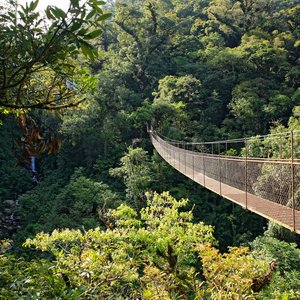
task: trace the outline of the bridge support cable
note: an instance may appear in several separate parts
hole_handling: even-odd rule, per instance
[[[296,137],[294,131],[287,134],[270,135],[251,139],[242,139],[201,143],[193,143],[176,141],[165,138],[154,131],[149,130],[151,141],[157,151],[172,167],[199,184],[233,202],[289,229],[300,233],[300,160],[295,158],[295,146],[297,142],[300,146],[300,133]],[[251,148],[252,141],[266,145],[271,142],[274,149],[278,146],[278,158],[270,150],[265,150],[261,147],[257,147],[258,150]],[[228,154],[233,150],[233,144],[244,156],[234,156]],[[260,157],[253,157],[253,152],[260,151]],[[291,156],[284,159],[283,156]]]

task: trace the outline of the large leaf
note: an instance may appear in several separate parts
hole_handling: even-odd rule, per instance
[[[96,30],[91,32],[86,35],[86,38],[89,39],[93,39],[101,35],[102,31],[102,29],[98,29]]]
[[[30,4],[29,8],[32,12],[33,11],[37,8],[39,1],[40,0],[35,0],[37,1],[32,1]]]
[[[92,18],[96,13],[96,10],[92,9],[88,14],[86,17],[86,20],[88,20]]]
[[[73,32],[79,29],[82,25],[82,21],[81,20],[77,20],[75,21],[74,21],[73,25],[71,27],[71,31],[73,31]]]
[[[54,20],[55,18],[53,14],[52,13],[51,8],[52,7],[48,6],[45,11],[46,15],[49,20],[51,19]]]
[[[66,15],[66,13],[61,9],[57,7],[51,7],[51,9],[50,7],[51,11],[56,18],[64,18]]]
[[[113,15],[109,13],[108,14],[104,14],[98,18],[97,19],[96,21],[98,22],[103,21],[111,17]]]
[[[89,58],[93,60],[94,58],[94,54],[90,46],[86,43],[81,43],[81,49],[84,55]]]

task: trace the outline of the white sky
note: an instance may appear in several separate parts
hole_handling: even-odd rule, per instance
[[[48,5],[51,5],[56,6],[64,10],[65,11],[68,9],[70,2],[69,0],[39,0],[39,4],[37,9],[40,11],[40,10],[44,10]],[[32,2],[29,0],[18,0],[19,4],[25,5],[24,4],[27,2]]]

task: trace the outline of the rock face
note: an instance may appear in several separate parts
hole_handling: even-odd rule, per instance
[[[15,200],[10,200],[10,199],[2,202],[2,207],[0,211],[0,239],[2,235],[3,236],[10,236],[16,232],[20,227],[19,224],[20,219],[15,213],[16,204],[17,204]]]

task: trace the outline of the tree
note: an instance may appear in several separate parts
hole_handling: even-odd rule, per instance
[[[202,223],[194,223],[192,211],[185,210],[188,199],[177,200],[165,192],[161,194],[147,193],[147,206],[140,211],[140,218],[136,211],[124,204],[106,214],[106,230],[94,229],[82,232],[78,230],[55,230],[51,233],[41,233],[26,241],[25,246],[34,248],[53,255],[51,261],[42,260],[26,262],[22,259],[18,260],[9,254],[0,255],[1,279],[0,291],[2,295],[18,298],[29,295],[34,296],[38,294],[44,299],[63,298],[75,299],[107,298],[122,299],[216,299],[253,299],[259,283],[267,283],[273,271],[265,260],[251,253],[245,248],[232,248],[228,254],[221,254],[210,245],[216,243],[212,235],[213,228]],[[44,279],[46,288],[41,288],[41,283]],[[7,242],[3,242],[2,248],[7,247]]]
[[[123,178],[124,183],[126,187],[126,193],[128,200],[132,203],[137,207],[141,207],[145,205],[145,200],[144,194],[150,186],[152,180],[151,171],[151,166],[149,160],[148,153],[141,148],[135,148],[129,147],[128,152],[121,159],[121,166],[110,170],[110,175]]]
[[[167,102],[174,103],[182,102],[186,104],[192,104],[196,105],[201,106],[202,102],[201,96],[201,82],[197,79],[190,75],[179,77],[171,76],[167,76],[160,80],[159,83],[158,92],[154,94],[155,100],[159,99],[163,100]]]
[[[117,195],[112,192],[107,185],[102,183],[91,180],[80,174],[80,169],[72,177],[69,183],[61,191],[56,197],[55,203],[53,203],[53,207],[48,219],[49,224],[51,223],[52,228],[62,227],[69,227],[76,228],[78,225],[83,226],[87,229],[97,227],[99,224],[98,215],[98,211],[116,207],[120,201],[117,196]]]
[[[250,253],[249,248],[241,247],[230,247],[228,253],[221,254],[217,249],[206,245],[201,245],[199,248],[200,256],[202,260],[203,267],[203,271],[208,287],[204,293],[203,291],[204,300],[206,295],[207,296],[217,300],[244,299],[256,300],[255,292],[259,292],[264,286],[268,284],[274,270],[274,265],[269,270],[266,261],[257,259],[254,255]]]
[[[264,1],[266,0],[228,0],[224,1],[220,0],[212,0],[207,10],[209,18],[207,26],[211,32],[213,30],[221,33],[220,34],[224,37],[227,42],[227,45],[231,47],[235,47],[240,44],[242,36],[246,33],[258,27],[263,26],[265,22],[269,20],[270,16],[277,8],[276,1],[272,0]]]
[[[260,78],[255,78],[257,79],[244,81],[233,89],[233,97],[229,107],[231,108],[231,112],[235,115],[236,121],[241,127],[244,133],[248,135],[258,133],[262,134],[266,133],[272,121],[276,120],[280,120],[280,117],[285,116],[287,112],[292,110],[292,101],[288,96],[281,93],[281,91],[275,89],[274,82]]]
[[[51,252],[56,258],[51,269],[54,285],[52,290],[58,290],[62,278],[65,282],[65,292],[71,297],[77,295],[83,299],[94,298],[100,295],[104,298],[139,298],[152,299],[160,294],[172,299],[178,296],[182,297],[188,295],[190,300],[195,292],[193,280],[196,276],[194,266],[197,266],[196,244],[202,243],[213,242],[212,228],[201,223],[192,224],[192,211],[180,211],[187,203],[187,199],[176,200],[167,193],[159,194],[147,194],[148,207],[141,209],[141,218],[138,218],[137,212],[124,204],[107,214],[107,229],[102,231],[98,228],[83,232],[76,230],[56,230],[49,234],[41,233],[31,240],[27,240],[26,245],[34,247],[43,251]],[[7,287],[14,277],[11,277],[5,281],[4,291],[7,292]],[[35,282],[29,282],[33,292],[35,292]],[[11,292],[19,293],[15,288]],[[6,262],[5,270],[9,267]]]
[[[270,285],[265,288],[262,293],[262,299],[267,299],[270,297],[277,297],[277,299],[298,299],[300,295],[299,289],[300,285],[300,261],[299,263],[300,250],[295,243],[288,243],[269,236],[262,236],[255,239],[251,245],[255,251],[258,251],[265,257],[269,260],[273,260],[277,266],[276,271],[274,275],[271,280]]]
[[[88,0],[81,4],[76,0],[72,0],[67,12],[50,5],[45,11],[45,16],[36,11],[38,0],[24,6],[18,6],[17,1],[9,1],[8,12],[1,8],[0,15],[0,111],[37,108],[50,110],[76,106],[86,98],[82,95],[94,85],[94,81],[90,75],[89,70],[78,65],[77,61],[81,59],[80,52],[90,59],[95,59],[98,50],[89,42],[102,33],[101,22],[111,15],[104,14],[100,6],[105,2],[96,0]]]
[[[76,170],[68,183],[61,178],[58,180],[55,175],[46,177],[48,178],[40,183],[39,187],[30,193],[24,194],[19,198],[20,204],[18,208],[18,212],[21,217],[22,223],[22,227],[17,234],[16,238],[20,240],[25,238],[29,235],[35,234],[41,231],[49,232],[57,228],[82,228],[89,229],[101,225],[98,216],[99,211],[117,207],[120,201],[117,195],[111,191],[109,187],[102,182],[93,180],[84,176],[82,168]]]

